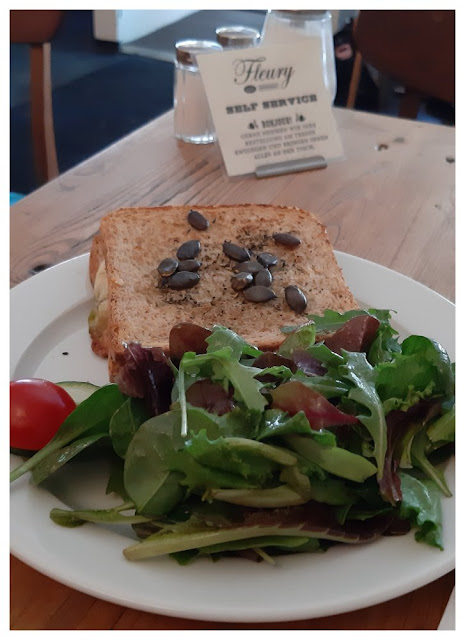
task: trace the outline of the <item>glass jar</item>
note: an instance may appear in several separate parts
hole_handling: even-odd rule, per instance
[[[217,42],[225,49],[247,48],[257,46],[260,39],[260,32],[256,29],[250,27],[238,26],[226,26],[222,27],[219,27],[216,31]]]
[[[204,87],[198,66],[197,56],[223,50],[221,46],[213,41],[201,40],[185,40],[175,44],[176,57],[175,62],[174,93],[174,126],[176,138],[193,144],[205,144],[215,142],[216,136],[213,121]]]
[[[332,17],[330,11],[314,10],[269,10],[265,18],[262,34],[261,42],[264,46],[278,44],[294,44],[304,42],[309,38],[316,38],[320,41],[321,60],[324,81],[333,102],[336,95],[336,72],[332,26]]]

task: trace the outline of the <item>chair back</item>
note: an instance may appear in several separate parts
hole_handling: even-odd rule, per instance
[[[59,174],[55,140],[52,95],[51,64],[51,41],[55,35],[62,21],[65,11],[57,10],[10,10],[10,42],[15,43],[28,44],[30,48],[30,93],[32,138],[35,166],[39,183],[46,182]]]
[[[405,86],[404,111],[410,100],[411,109],[424,97],[431,97],[455,104],[455,10],[361,10],[354,23],[353,36],[354,47],[366,63],[372,66],[382,74]],[[404,115],[409,118],[416,115]]]
[[[10,36],[11,42],[19,43],[36,44],[50,42],[55,35],[62,21],[65,12],[60,10],[10,10]]]

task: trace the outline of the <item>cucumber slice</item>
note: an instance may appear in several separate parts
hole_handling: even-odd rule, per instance
[[[78,405],[92,395],[99,388],[98,386],[88,382],[66,381],[62,381],[55,384],[65,389],[72,398],[77,405]]]

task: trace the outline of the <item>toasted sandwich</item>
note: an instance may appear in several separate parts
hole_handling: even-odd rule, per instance
[[[169,354],[169,334],[174,325],[187,322],[206,327],[225,326],[240,334],[245,340],[263,350],[276,350],[284,338],[282,327],[303,324],[307,314],[321,314],[327,309],[343,312],[359,307],[345,281],[324,227],[313,214],[297,208],[251,204],[219,206],[182,206],[122,208],[104,216],[90,252],[90,279],[94,289],[95,305],[88,321],[93,352],[109,360],[110,380],[114,380],[126,345],[134,341],[144,347],[157,347]]]

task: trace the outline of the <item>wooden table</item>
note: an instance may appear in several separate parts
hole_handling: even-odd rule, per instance
[[[302,207],[315,213],[327,227],[330,238],[336,249],[377,262],[409,276],[453,300],[455,283],[454,237],[455,233],[455,128],[337,109],[336,115],[347,158],[325,169],[258,179],[252,175],[231,178],[226,175],[218,145],[195,146],[177,142],[173,137],[172,112],[167,113],[29,195],[11,208],[11,286],[15,285],[46,267],[87,252],[102,215],[115,208],[134,205],[270,203]],[[420,589],[388,602],[357,611],[323,618],[275,624],[223,624],[166,617],[125,608],[76,591],[41,574],[11,557],[11,628],[15,630],[64,629],[106,630],[111,629],[377,629],[436,629],[454,585],[453,572]]]

